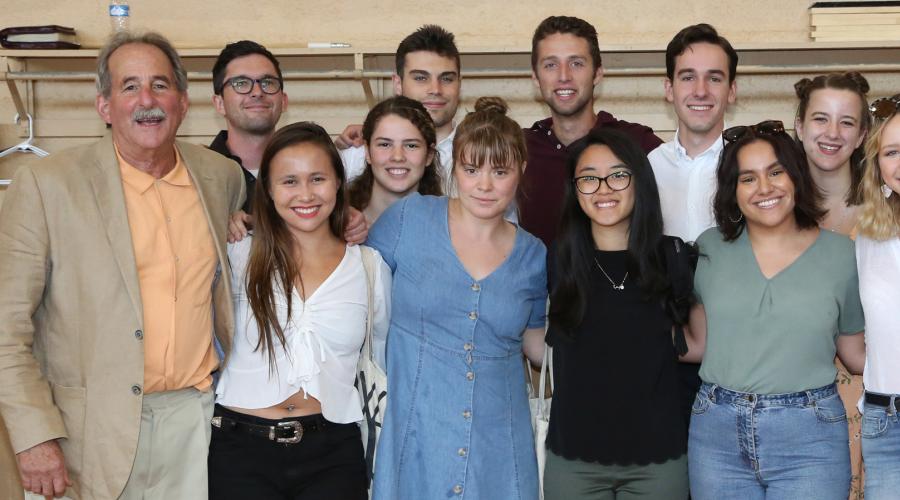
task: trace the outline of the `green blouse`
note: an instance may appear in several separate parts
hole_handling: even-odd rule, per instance
[[[836,374],[834,362],[837,335],[856,334],[864,329],[864,317],[859,295],[854,243],[848,237],[821,230],[815,242],[790,265],[769,279],[762,275],[745,230],[734,242],[724,242],[717,228],[704,231],[697,241],[701,255],[695,275],[695,291],[699,302],[704,304],[707,321],[707,343],[700,371],[702,380],[734,391],[767,394],[792,393],[825,386],[834,382]]]

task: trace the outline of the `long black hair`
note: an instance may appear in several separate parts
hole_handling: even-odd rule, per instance
[[[595,246],[591,230],[591,221],[579,205],[577,191],[573,181],[578,160],[589,147],[601,145],[606,147],[631,170],[634,193],[634,206],[630,219],[626,264],[629,275],[635,278],[645,298],[662,300],[664,304],[673,299],[670,284],[666,272],[666,258],[662,248],[663,236],[663,220],[656,180],[646,155],[635,141],[619,131],[599,129],[591,132],[570,147],[567,163],[568,178],[565,187],[560,231],[556,241],[555,265],[550,271],[557,278],[550,294],[549,320],[564,334],[571,337],[582,321],[585,313],[587,292],[590,287]],[[671,318],[682,324],[686,318]]]

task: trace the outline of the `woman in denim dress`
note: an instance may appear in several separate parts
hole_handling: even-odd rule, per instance
[[[482,98],[458,127],[454,141],[454,178],[459,195],[451,199],[413,194],[386,209],[370,232],[368,244],[379,250],[394,273],[392,317],[387,344],[388,406],[377,452],[373,495],[376,500],[414,500],[444,498],[494,499],[538,499],[538,479],[522,358],[523,336],[527,329],[530,338],[543,336],[546,296],[546,250],[539,240],[503,218],[514,198],[526,156],[521,127],[505,116],[506,104],[495,98]]]

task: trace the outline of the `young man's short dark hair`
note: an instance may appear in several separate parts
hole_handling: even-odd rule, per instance
[[[437,25],[424,25],[402,40],[397,49],[395,62],[397,75],[402,78],[405,64],[405,58],[408,53],[420,51],[432,52],[455,61],[458,72],[460,68],[460,55],[452,33]]]
[[[223,90],[226,70],[229,63],[235,59],[254,54],[258,54],[267,58],[273,65],[277,73],[278,79],[283,79],[279,63],[272,53],[263,46],[256,42],[248,40],[243,40],[226,45],[219,55],[215,63],[212,71],[213,75],[213,86],[215,95],[221,95]]]
[[[570,16],[550,16],[542,21],[535,30],[532,41],[531,60],[533,70],[537,67],[537,49],[538,43],[548,36],[555,34],[570,34],[584,39],[587,41],[595,70],[602,65],[597,32],[593,25],[582,19]]]
[[[666,50],[666,66],[667,76],[670,81],[674,79],[675,65],[675,59],[686,51],[690,45],[698,43],[707,43],[718,46],[725,52],[729,61],[729,71],[728,78],[730,84],[735,80],[737,71],[738,55],[728,40],[718,34],[717,30],[709,24],[702,23],[689,26],[678,32],[669,43]]]

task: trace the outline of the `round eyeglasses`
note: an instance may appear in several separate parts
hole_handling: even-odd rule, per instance
[[[621,191],[627,189],[631,183],[632,173],[625,171],[616,171],[604,177],[590,175],[577,177],[573,180],[577,190],[582,194],[588,195],[596,193],[600,188],[604,180],[608,187],[613,191]]]
[[[251,92],[255,84],[259,84],[261,91],[266,94],[277,94],[282,88],[282,80],[278,78],[268,76],[258,79],[254,79],[244,76],[234,76],[223,83],[230,85],[235,92],[239,94],[247,94]]]

